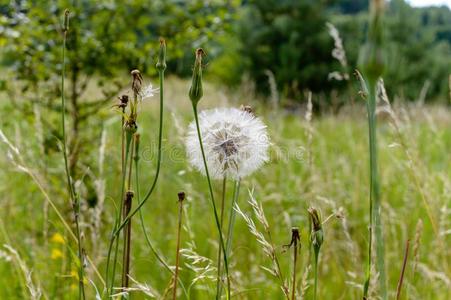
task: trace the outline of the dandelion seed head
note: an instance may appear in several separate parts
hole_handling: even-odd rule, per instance
[[[252,173],[261,167],[268,159],[269,138],[267,132],[266,127],[261,120],[248,111],[231,108],[222,108],[204,111],[199,114],[199,124],[207,163],[211,177],[215,179],[221,179],[225,176],[235,179],[242,178]],[[201,151],[198,139],[195,122],[192,122],[189,127],[188,134],[186,141],[186,147],[190,163],[198,170],[205,175],[204,165]]]

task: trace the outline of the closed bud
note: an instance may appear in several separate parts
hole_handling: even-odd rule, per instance
[[[68,9],[67,8],[64,12],[64,16],[63,29],[63,33],[67,33],[67,32],[69,29],[69,15],[70,13]]]
[[[313,247],[316,252],[320,252],[319,251],[324,239],[324,236],[320,214],[318,212],[315,208],[312,207],[308,209],[308,212],[310,216],[312,226],[311,233],[311,240]]]
[[[166,43],[164,39],[162,38],[160,38],[160,43],[158,59],[156,66],[156,69],[161,72],[165,70],[166,68]]]
[[[193,70],[192,83],[189,92],[189,97],[193,104],[193,106],[197,106],[197,104],[202,97],[203,96],[202,79],[202,57],[203,57],[205,53],[204,53],[203,49],[199,48],[196,51],[196,57],[194,66]]]
[[[367,40],[360,52],[359,64],[365,76],[367,76],[374,81],[383,74],[384,66],[384,58],[382,45],[383,41],[383,25],[382,21],[384,6],[384,0],[372,0],[370,6],[370,19]]]

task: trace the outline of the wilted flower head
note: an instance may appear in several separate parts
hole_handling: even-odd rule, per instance
[[[140,94],[142,87],[143,79],[141,74],[139,70],[135,69],[131,71],[132,79],[132,89],[135,94],[136,95]]]
[[[220,179],[226,176],[234,179],[238,179],[247,176],[263,165],[268,159],[269,136],[268,138],[266,127],[261,120],[250,113],[246,111],[233,108],[223,108],[204,111],[199,114],[199,124],[207,163],[211,177],[215,179]],[[197,134],[195,122],[191,122],[186,142],[186,146],[190,162],[193,166],[204,174],[205,172],[201,151]]]

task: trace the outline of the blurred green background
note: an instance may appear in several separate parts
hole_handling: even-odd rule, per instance
[[[69,37],[69,75],[78,94],[82,94],[89,80],[94,80],[103,87],[106,80],[117,83],[104,88],[104,98],[109,98],[127,83],[121,78],[134,68],[153,75],[158,37],[166,37],[168,46],[169,73],[184,77],[190,76],[194,49],[202,46],[207,53],[209,79],[216,80],[233,88],[245,81],[253,81],[257,90],[265,96],[270,93],[270,81],[274,80],[283,101],[289,104],[300,100],[302,92],[307,89],[325,94],[326,98],[332,93],[348,93],[351,85],[328,75],[335,71],[352,77],[361,45],[365,38],[368,0],[338,0],[330,1],[296,0],[158,0],[94,1],[90,0],[66,1],[45,1],[1,0],[0,47],[2,69],[12,72],[7,79],[3,76],[2,89],[9,89],[13,79],[23,81],[23,90],[39,89],[40,93],[54,95],[58,93],[58,77],[60,73],[61,15],[65,8],[71,9],[71,27]],[[385,49],[387,66],[384,78],[388,91],[408,101],[415,101],[425,92],[425,101],[448,101],[448,78],[451,68],[451,11],[447,6],[414,8],[402,0],[388,1],[385,19]],[[328,21],[338,29],[345,50],[346,66],[331,55],[335,44],[327,26]]]

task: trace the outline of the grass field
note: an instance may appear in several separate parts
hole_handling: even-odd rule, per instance
[[[368,158],[368,126],[363,102],[343,108],[338,115],[323,114],[307,121],[303,110],[287,112],[283,109],[272,109],[254,100],[244,91],[227,91],[210,84],[206,86],[200,109],[251,104],[268,127],[271,140],[270,161],[257,172],[243,180],[238,201],[240,209],[253,218],[259,231],[263,231],[248,202],[251,194],[263,206],[283,275],[289,284],[293,272],[292,253],[283,247],[291,241],[291,227],[298,226],[301,233],[301,249],[297,271],[298,295],[311,300],[313,278],[309,266],[309,225],[307,208],[313,206],[320,209],[324,221],[330,217],[324,225],[324,242],[320,251],[318,299],[361,299],[366,263],[368,228],[368,191],[369,181]],[[451,273],[450,235],[451,231],[451,112],[449,107],[398,104],[393,109],[397,117],[397,128],[389,114],[380,114],[378,128],[382,206],[389,298],[394,299],[404,257],[406,241],[410,239],[410,251],[407,262],[401,299],[450,299]],[[42,138],[49,135],[39,118],[24,118],[4,101],[0,130],[18,150],[17,154],[5,143],[0,143],[0,299],[25,299],[40,291],[43,299],[75,299],[77,294],[76,245],[48,200],[53,202],[71,227],[71,209],[64,179],[63,159],[60,151],[42,153]],[[187,164],[184,146],[186,128],[193,118],[187,94],[189,83],[171,77],[166,86],[165,118],[162,169],[156,190],[142,210],[147,231],[154,246],[171,266],[175,263],[177,219],[177,192],[185,191],[188,197],[185,203],[181,241],[182,251],[180,276],[188,295],[179,290],[180,299],[211,299],[215,298],[218,237],[208,196],[206,179]],[[114,217],[114,203],[120,196],[120,116],[108,106],[100,112],[102,128],[84,128],[104,134],[103,141],[100,134],[88,145],[92,165],[84,167],[84,177],[80,176],[77,183],[82,202],[81,222],[85,250],[104,277],[106,252]],[[230,265],[233,299],[284,299],[278,279],[264,269],[273,265],[241,216],[237,215]],[[131,273],[138,290],[131,293],[131,299],[148,299],[143,290],[163,299],[171,280],[171,274],[158,262],[146,243],[137,215],[133,220]],[[145,193],[154,175],[158,118],[158,104],[156,97],[145,103],[140,114],[141,150],[141,193]],[[87,299],[95,299],[95,286],[102,293],[103,285],[90,263],[87,267]],[[93,209],[87,206],[89,195],[83,177],[96,182],[97,205]],[[228,183],[225,215],[229,215],[233,182]],[[222,182],[214,181],[214,188],[219,200]],[[377,292],[377,280],[374,274],[370,294]],[[41,111],[41,118],[48,115]]]

